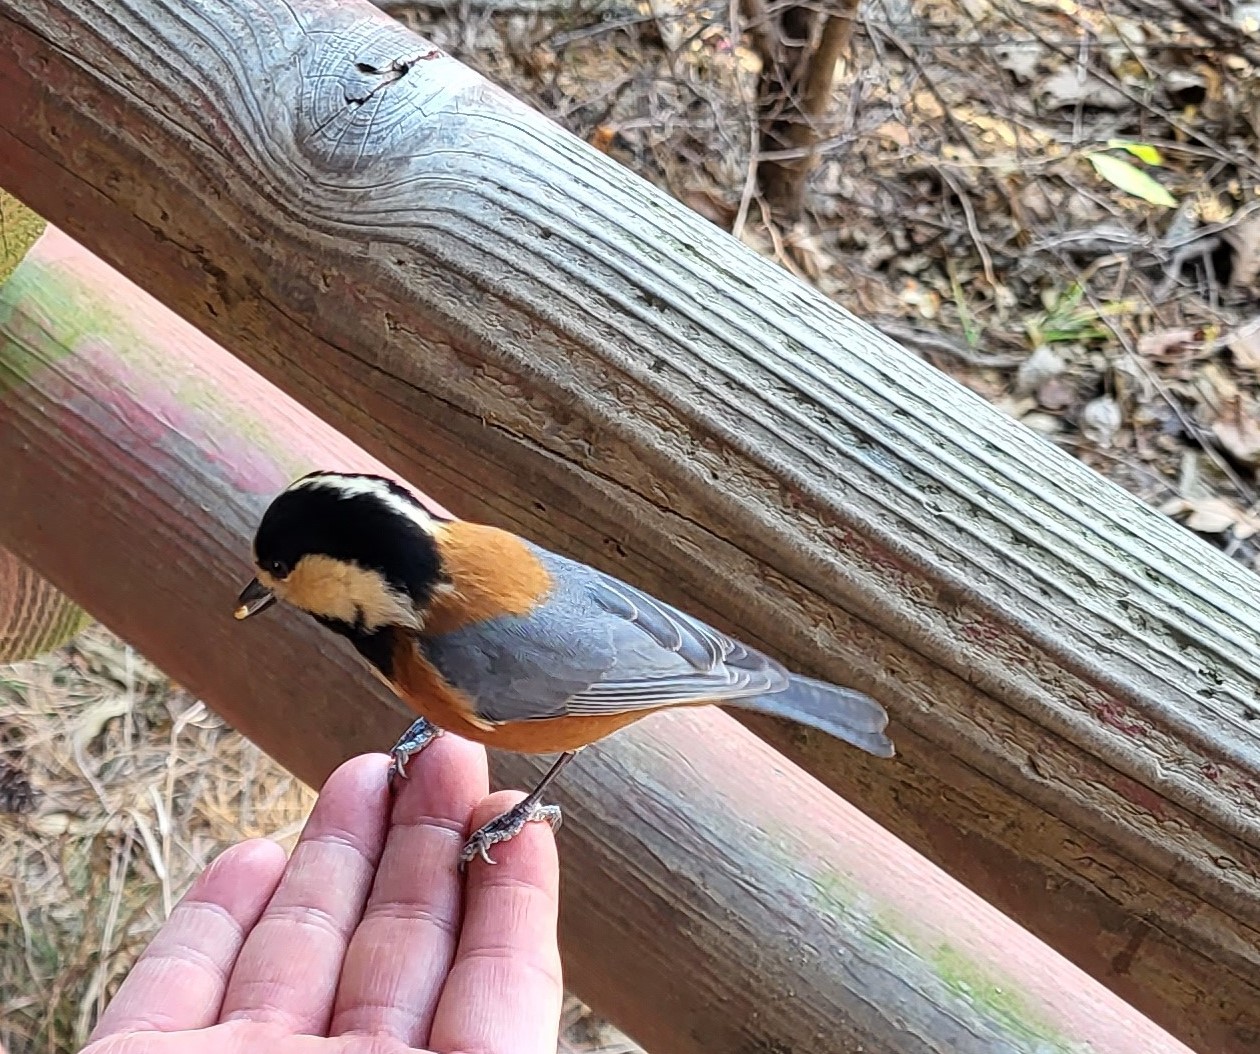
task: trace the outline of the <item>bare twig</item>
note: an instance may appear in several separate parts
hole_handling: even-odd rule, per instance
[[[1257,500],[1255,489],[1244,480],[1215,448],[1202,427],[1187,414],[1162,380],[1147,364],[1134,346],[1128,335],[1109,315],[1082,278],[1081,287],[1101,323],[1111,331],[1132,366],[1171,409],[1187,435],[1191,436],[1215,466],[1233,485],[1239,494],[1248,505],[1254,506]]]
[[[830,107],[836,65],[849,48],[859,0],[836,0],[816,10],[799,3],[771,12],[762,0],[744,0],[748,36],[762,58],[759,98],[760,139],[758,185],[767,202],[781,217],[793,217],[800,211],[805,184],[816,163],[825,118]]]
[[[1253,65],[1260,66],[1260,51],[1253,37],[1240,26],[1210,7],[1204,0],[1164,0],[1167,4],[1178,10],[1185,19],[1216,46],[1239,54]],[[1162,14],[1167,13],[1162,4],[1151,3],[1147,0],[1138,0],[1140,6],[1157,11]]]

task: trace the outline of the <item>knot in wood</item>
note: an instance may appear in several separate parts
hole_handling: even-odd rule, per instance
[[[448,105],[451,95],[476,81],[475,75],[436,48],[391,20],[364,19],[307,36],[310,44],[303,61],[302,98],[298,116],[298,144],[309,162],[321,172],[341,176],[368,177],[355,183],[379,184],[392,170],[414,158],[439,130],[438,113]]]

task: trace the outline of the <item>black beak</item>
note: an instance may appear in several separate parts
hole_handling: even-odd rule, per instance
[[[276,599],[273,593],[254,577],[243,590],[238,599],[238,606],[235,610],[234,615],[236,619],[243,620],[259,613],[274,603]]]

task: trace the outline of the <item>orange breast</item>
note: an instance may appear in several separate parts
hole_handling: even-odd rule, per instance
[[[424,633],[436,635],[451,632],[469,624],[508,614],[525,617],[547,598],[553,588],[550,575],[522,539],[504,530],[457,520],[441,526],[437,540],[446,573],[452,578],[453,590],[438,597],[425,612]],[[590,744],[656,711],[648,709],[591,717],[561,717],[494,725],[477,716],[473,699],[449,684],[423,657],[409,636],[400,635],[394,661],[395,689],[410,708],[445,730],[492,748],[525,753],[559,753]]]
[[[494,749],[525,753],[553,754],[576,749],[594,742],[654,712],[650,709],[592,717],[559,717],[494,725],[477,716],[470,696],[449,685],[429,662],[424,659],[411,639],[401,636],[395,650],[394,687],[399,696],[413,710],[447,731]],[[703,701],[690,705],[705,705]]]
[[[522,539],[511,533],[484,525],[456,521],[442,526],[436,540],[442,559],[443,569],[451,578],[453,589],[435,598],[425,613],[425,633],[435,635],[452,632],[468,624],[508,614],[522,616],[531,612],[549,595],[552,585],[550,575]]]

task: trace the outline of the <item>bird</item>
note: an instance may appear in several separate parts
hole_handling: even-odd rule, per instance
[[[460,851],[461,870],[476,856],[494,864],[489,848],[516,836],[532,821],[561,825],[560,808],[543,802],[544,793],[579,750],[654,712],[673,707],[718,704],[785,718],[832,735],[878,758],[894,757],[886,710],[865,693],[789,672],[781,663],[618,578],[494,526],[433,513],[402,483],[380,475],[321,470],[303,475],[272,499],[257,525],[252,546],[254,576],[238,595],[235,618],[249,619],[281,600],[351,643],[370,669],[417,717],[391,750],[391,778],[405,778],[408,762],[444,731],[502,751],[559,756],[537,785],[516,805],[471,834]]]

